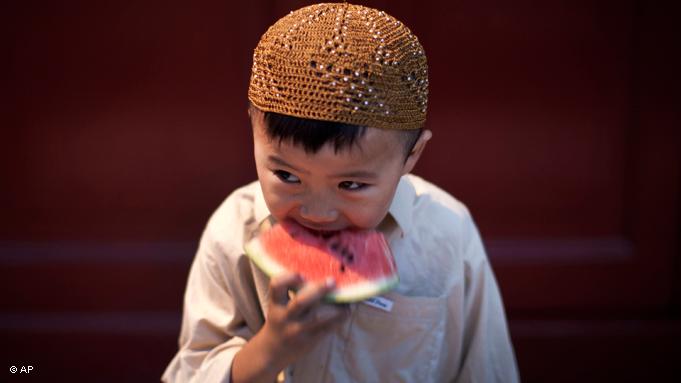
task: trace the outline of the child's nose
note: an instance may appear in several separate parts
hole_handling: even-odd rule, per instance
[[[338,212],[335,208],[317,203],[312,203],[308,204],[304,204],[300,206],[299,213],[302,218],[310,222],[315,223],[321,224],[330,223],[336,221],[338,217]]]

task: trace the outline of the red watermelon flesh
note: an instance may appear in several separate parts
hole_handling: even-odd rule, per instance
[[[381,293],[393,287],[398,281],[398,277],[395,262],[390,249],[382,233],[374,230],[348,230],[329,233],[312,232],[292,221],[283,221],[262,232],[245,246],[247,255],[270,277],[287,271],[299,273],[305,281],[322,283],[331,276],[336,282],[336,289],[326,298],[338,302],[349,302],[362,300]]]

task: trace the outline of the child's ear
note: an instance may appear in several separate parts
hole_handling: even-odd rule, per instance
[[[432,132],[429,130],[424,130],[419,137],[412,150],[407,157],[402,171],[403,175],[411,172],[414,167],[418,161],[427,143],[432,137]]]

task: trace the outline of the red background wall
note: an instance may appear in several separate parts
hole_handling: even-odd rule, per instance
[[[428,123],[436,136],[415,172],[440,185],[468,205],[480,227],[504,295],[522,377],[527,381],[673,380],[681,376],[674,354],[681,352],[679,226],[679,189],[681,170],[679,7],[670,2],[618,1],[367,1],[404,21],[419,36],[429,58],[431,90]],[[156,381],[175,351],[184,283],[205,220],[230,191],[255,178],[246,110],[246,92],[253,48],[268,25],[287,12],[311,2],[287,0],[258,0],[243,3],[170,1],[24,2],[4,7],[4,34],[9,40],[0,161],[2,174],[0,236],[2,361],[8,366],[34,365],[33,376],[79,380]]]

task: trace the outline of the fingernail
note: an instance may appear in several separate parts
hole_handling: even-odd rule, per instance
[[[325,286],[329,288],[333,287],[335,285],[335,281],[333,277],[327,277],[325,281]]]

